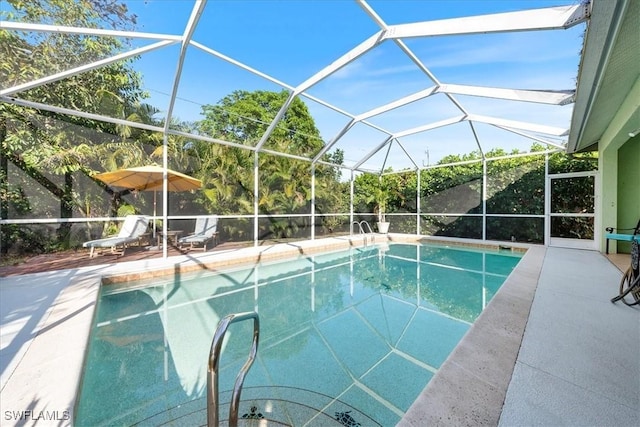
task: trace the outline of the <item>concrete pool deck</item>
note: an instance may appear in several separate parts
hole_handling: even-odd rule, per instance
[[[640,309],[608,302],[615,295],[622,272],[598,252],[532,246],[509,279],[400,423],[406,425],[634,425],[639,418],[640,362]],[[145,276],[150,271],[189,268],[216,268],[228,265],[231,257],[245,260],[277,258],[293,252],[311,253],[315,250],[361,245],[362,241],[352,238],[334,238],[307,242],[175,257],[167,260],[154,259],[124,264],[96,266],[4,278],[0,278],[1,406],[0,425],[70,425],[97,293],[101,277],[122,275]],[[408,240],[392,235],[392,240]]]
[[[530,249],[497,294],[407,413],[399,425],[406,426],[474,426],[478,425],[525,426],[637,426],[640,416],[640,308],[610,303],[610,298],[616,295],[622,272],[602,254],[592,251],[537,246]]]

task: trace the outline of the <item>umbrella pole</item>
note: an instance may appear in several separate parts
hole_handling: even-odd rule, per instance
[[[153,238],[155,242],[156,236],[156,204],[157,192],[158,191],[154,190],[153,209]]]

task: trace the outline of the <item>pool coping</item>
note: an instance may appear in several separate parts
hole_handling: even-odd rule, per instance
[[[2,411],[17,411],[25,423],[44,425],[52,421],[59,425],[72,424],[76,397],[82,377],[82,370],[99,287],[103,281],[113,283],[122,280],[147,278],[169,273],[238,266],[251,262],[275,260],[295,254],[312,254],[333,249],[337,250],[370,244],[373,237],[377,242],[408,243],[426,242],[477,247],[504,247],[505,243],[459,239],[431,238],[419,235],[390,235],[347,236],[207,253],[100,266],[26,275],[3,283],[3,295],[20,299],[20,287],[28,284],[35,289],[34,299],[41,299],[46,295],[45,301],[33,310],[40,318],[33,326],[31,336],[21,338],[13,360],[2,374]],[[497,425],[500,413],[526,323],[539,272],[533,261],[544,258],[544,246],[528,251],[488,306],[501,310],[485,310],[400,422],[400,425],[422,425],[426,422],[440,424],[476,424],[475,419]],[[514,356],[505,358],[490,348],[476,348],[490,342],[492,328],[501,332],[502,346],[517,347]],[[480,355],[497,358],[493,366],[501,360],[508,362],[508,366],[500,366],[496,372],[487,372],[487,367],[477,361],[462,368],[462,361]],[[469,388],[469,370],[476,384],[490,389],[492,398],[481,399],[486,390],[471,391],[469,403],[464,401],[468,398],[451,392]],[[509,317],[502,314],[502,309],[512,315],[526,313],[515,328]],[[446,404],[446,390],[451,398],[462,399],[465,405]],[[525,251],[531,245],[515,244],[506,245],[514,250]],[[520,284],[523,278],[534,280],[533,287]],[[506,369],[502,379],[498,373]],[[482,418],[474,416],[480,410]],[[466,416],[465,409],[472,410]]]
[[[531,246],[488,305],[406,413],[398,426],[439,426],[450,425],[463,426],[498,425],[506,395],[513,373],[536,290],[546,251],[545,246]]]

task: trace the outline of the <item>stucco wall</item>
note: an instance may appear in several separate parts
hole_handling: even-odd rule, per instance
[[[599,141],[599,171],[601,175],[599,188],[596,192],[598,196],[596,203],[600,218],[602,231],[607,226],[623,228],[635,226],[640,216],[640,209],[638,205],[640,197],[640,161],[638,157],[640,150],[640,134],[630,140],[629,132],[636,130],[640,124],[640,76],[620,107]],[[611,241],[610,252],[616,253],[617,241]],[[605,244],[604,232],[601,236],[601,251],[604,252]],[[625,250],[625,245],[620,245],[621,249]],[[618,194],[622,190],[625,194]]]
[[[618,227],[625,228],[635,227],[640,217],[640,134],[635,137],[627,141],[618,151],[618,204],[617,221]],[[618,252],[630,253],[630,243],[626,242],[618,242]]]

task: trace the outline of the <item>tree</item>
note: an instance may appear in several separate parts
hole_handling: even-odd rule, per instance
[[[205,198],[201,201],[208,211],[231,214],[248,214],[253,212],[254,194],[254,152],[250,150],[197,141],[193,146],[202,164],[197,177],[203,180]],[[293,237],[302,224],[291,218],[282,218],[274,215],[309,213],[311,174],[311,163],[273,154],[261,152],[258,156],[259,174],[258,208],[261,214],[272,215],[269,230],[263,230],[277,237]],[[288,92],[235,91],[222,99],[215,105],[203,105],[204,119],[198,123],[199,132],[208,136],[247,145],[255,145],[265,133],[269,125],[288,97]],[[310,158],[320,151],[324,144],[307,107],[300,99],[295,98],[278,125],[268,139],[263,148],[270,151],[288,153]],[[335,191],[338,186],[340,173],[339,168],[319,164],[316,168],[316,202],[325,209],[332,210],[340,204],[340,198]],[[324,155],[324,161],[342,162],[343,153],[338,151]]]
[[[202,108],[205,119],[201,124],[201,131],[207,135],[233,142],[255,146],[263,135],[285,102],[289,95],[287,91],[276,92],[259,90],[251,92],[238,90],[223,98],[215,105],[206,105]],[[299,98],[295,98],[270,136],[264,147],[270,149],[276,149],[282,141],[287,141],[288,153],[312,158],[324,145],[314,121],[303,101]]]
[[[54,215],[64,218],[73,216],[73,207],[83,206],[74,200],[74,173],[87,174],[96,154],[90,136],[104,132],[116,135],[118,131],[115,125],[79,117],[72,117],[3,103],[0,107],[0,132],[2,179],[11,180],[7,170],[10,162],[60,202],[59,214]],[[122,49],[122,42],[114,38],[58,33],[22,33],[3,31],[0,35],[0,81],[8,87],[68,69],[71,65],[91,62],[97,59],[114,54]],[[123,61],[18,93],[21,98],[82,111],[121,116],[128,106],[136,104],[147,95],[140,89],[140,76],[132,70],[128,61]],[[79,2],[69,2],[62,0],[47,0],[36,2],[9,0],[11,7],[1,12],[3,18],[19,21],[83,27],[107,26],[117,29],[130,29],[135,25],[136,17],[128,13],[125,4],[111,0],[94,0]],[[70,224],[62,223],[58,230],[58,239],[63,246],[68,245]],[[3,203],[1,213],[6,216],[10,197],[0,197]],[[8,186],[3,184],[1,190],[7,191]],[[61,183],[56,176],[63,176]]]

